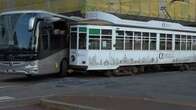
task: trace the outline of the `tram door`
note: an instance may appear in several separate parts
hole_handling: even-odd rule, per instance
[[[87,28],[85,27],[71,27],[70,40],[70,58],[69,58],[70,60],[69,61],[70,65],[86,65],[87,61],[87,52],[86,54],[87,50],[86,51],[87,47]]]

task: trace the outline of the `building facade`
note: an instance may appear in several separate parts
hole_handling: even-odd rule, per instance
[[[35,9],[47,10],[49,11],[62,13],[67,12],[80,11],[83,13],[87,11],[102,11],[128,15],[144,16],[151,17],[157,17],[175,20],[192,21],[192,22],[196,21],[196,0],[0,0],[0,11],[14,10]]]

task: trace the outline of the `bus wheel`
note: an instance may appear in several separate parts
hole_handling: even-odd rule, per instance
[[[59,75],[62,76],[67,76],[68,74],[67,69],[68,71],[68,67],[67,62],[66,60],[63,60],[60,67],[60,71]]]

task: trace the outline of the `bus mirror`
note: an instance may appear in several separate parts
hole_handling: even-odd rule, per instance
[[[29,23],[28,30],[31,31],[33,30],[36,22],[36,18],[34,17],[33,17],[29,19]]]

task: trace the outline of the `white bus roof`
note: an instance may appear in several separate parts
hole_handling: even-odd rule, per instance
[[[158,29],[171,30],[188,31],[192,32],[196,32],[196,27],[194,27],[184,26],[178,23],[169,22],[153,20],[147,21],[148,22],[142,21],[130,20],[122,19],[118,17],[108,13],[97,11],[93,11],[91,12],[87,12],[86,15],[86,19],[93,20],[101,20],[113,23],[114,25],[118,25],[134,27],[138,27],[149,28]]]
[[[0,16],[3,15],[16,14],[25,13],[23,14],[28,13],[35,13],[46,14],[51,16],[58,17],[71,20],[75,21],[79,21],[81,19],[78,18],[66,16],[60,14],[56,14],[51,12],[39,10],[23,10],[19,11],[12,11],[4,12],[0,13]]]

